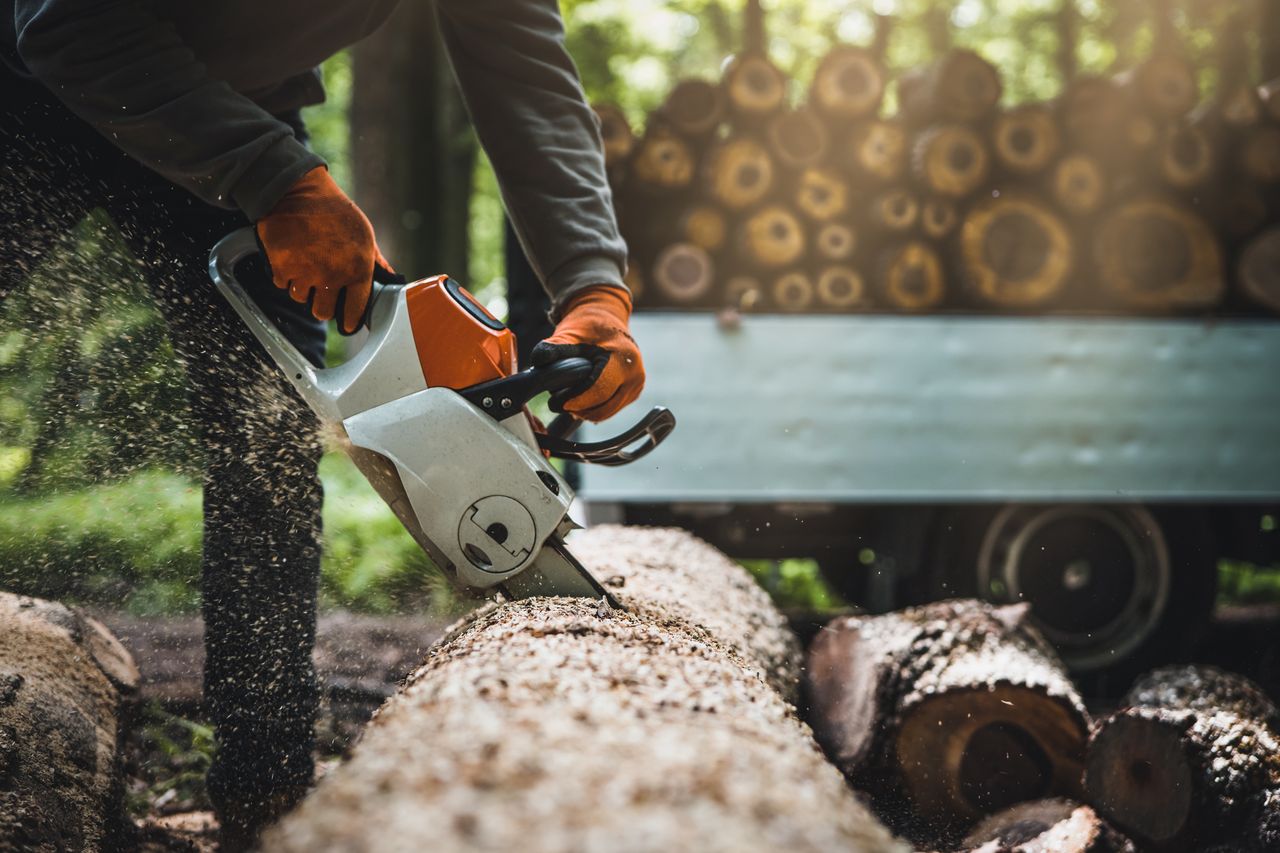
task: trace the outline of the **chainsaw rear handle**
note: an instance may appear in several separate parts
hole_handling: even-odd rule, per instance
[[[548,365],[531,367],[508,376],[488,381],[462,389],[458,393],[474,405],[499,420],[518,412],[535,397],[542,393],[564,390],[589,381],[594,370],[593,363],[584,358],[572,357],[554,362]]]

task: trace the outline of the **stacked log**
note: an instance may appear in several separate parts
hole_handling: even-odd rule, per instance
[[[1051,648],[1028,623],[1025,605],[996,608],[975,600],[946,601],[881,616],[847,616],[832,623],[813,641],[805,674],[815,731],[833,761],[896,829],[924,840],[961,832],[981,818],[1023,801],[1050,796],[1080,797],[1089,719],[1080,698]]]
[[[1092,808],[1067,799],[1055,798],[1018,804],[981,821],[965,838],[961,846],[968,853],[1134,853],[1134,845],[1100,818]]]
[[[128,709],[138,689],[139,674],[126,650],[98,621],[57,603],[0,593],[0,850],[75,850],[126,849],[131,841],[132,825],[124,813],[120,752]]]
[[[1123,709],[1101,723],[1091,738],[1085,781],[1091,803],[1114,824],[1149,849],[1167,851],[1222,849],[1257,851],[1280,849],[1280,712],[1258,687],[1240,676],[1203,666],[1182,666],[1159,669],[1140,679],[1125,698]]]
[[[790,704],[799,669],[798,648],[782,617],[743,569],[707,545],[680,531],[601,527],[571,537],[573,551],[618,595],[626,611],[588,600],[540,598],[487,606],[450,630],[394,699],[381,709],[346,763],[331,771],[302,805],[263,838],[266,851],[297,850],[471,849],[570,850],[811,850],[904,851],[826,763]]]
[[[670,263],[672,244],[690,243],[706,251],[710,282],[691,299],[687,291],[650,287],[637,307],[700,309],[732,307],[761,311],[884,312],[984,311],[1191,314],[1226,310],[1280,312],[1269,284],[1258,286],[1259,264],[1244,264],[1245,252],[1280,211],[1280,81],[1258,87],[1239,72],[1221,73],[1218,89],[1201,104],[1196,70],[1165,34],[1132,69],[1110,76],[1073,75],[1053,102],[1005,104],[1000,72],[974,50],[946,49],[935,61],[892,77],[883,60],[884,26],[871,46],[838,44],[820,59],[799,103],[791,102],[789,80],[768,56],[758,4],[749,2],[746,43],[717,80],[682,80],[653,114],[638,141],[607,107],[600,110],[624,233],[632,247],[639,280],[653,282],[657,265]],[[861,281],[859,298],[823,298],[819,280],[833,262],[847,270],[840,282]],[[884,93],[896,81],[897,110],[886,111]]]

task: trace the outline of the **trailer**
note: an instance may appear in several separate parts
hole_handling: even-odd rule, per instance
[[[583,467],[579,488],[588,520],[685,526],[737,558],[814,557],[827,580],[850,601],[874,611],[939,598],[973,594],[996,601],[1027,601],[1041,628],[1076,672],[1107,670],[1180,654],[1209,617],[1220,557],[1268,563],[1280,554],[1280,323],[1263,319],[1153,319],[1102,317],[744,315],[653,311],[635,315],[632,330],[645,356],[648,380],[641,404],[667,405],[680,424],[658,453],[627,467]],[[586,428],[583,438],[601,437],[607,428]]]

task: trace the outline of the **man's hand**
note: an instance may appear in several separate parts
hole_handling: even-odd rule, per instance
[[[599,421],[609,418],[638,397],[644,385],[645,374],[640,353],[627,327],[632,307],[630,297],[625,290],[610,286],[599,286],[586,289],[572,298],[552,336],[536,345],[531,354],[531,360],[535,366],[543,366],[569,357],[583,357],[593,362],[595,368],[588,384],[553,394],[550,403],[552,411],[570,413],[592,421]]]
[[[306,173],[256,225],[257,235],[265,251],[275,286],[288,289],[292,299],[303,304],[313,297],[312,312],[318,320],[328,321],[341,309],[339,328],[345,333],[354,333],[361,323],[371,291],[376,269],[387,274],[394,273],[377,247],[373,229],[366,216],[332,179],[325,167],[317,167]]]

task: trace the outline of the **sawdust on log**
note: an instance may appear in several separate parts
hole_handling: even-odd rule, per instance
[[[616,612],[589,600],[539,598],[486,607],[450,631],[398,695],[378,713],[349,762],[334,771],[304,804],[265,837],[264,850],[457,850],[585,851],[698,850],[882,851],[905,850],[854,797],[777,689],[793,686],[799,655],[782,619],[741,568],[686,533],[606,527],[574,537],[570,545],[585,564],[610,582],[629,610]]]

